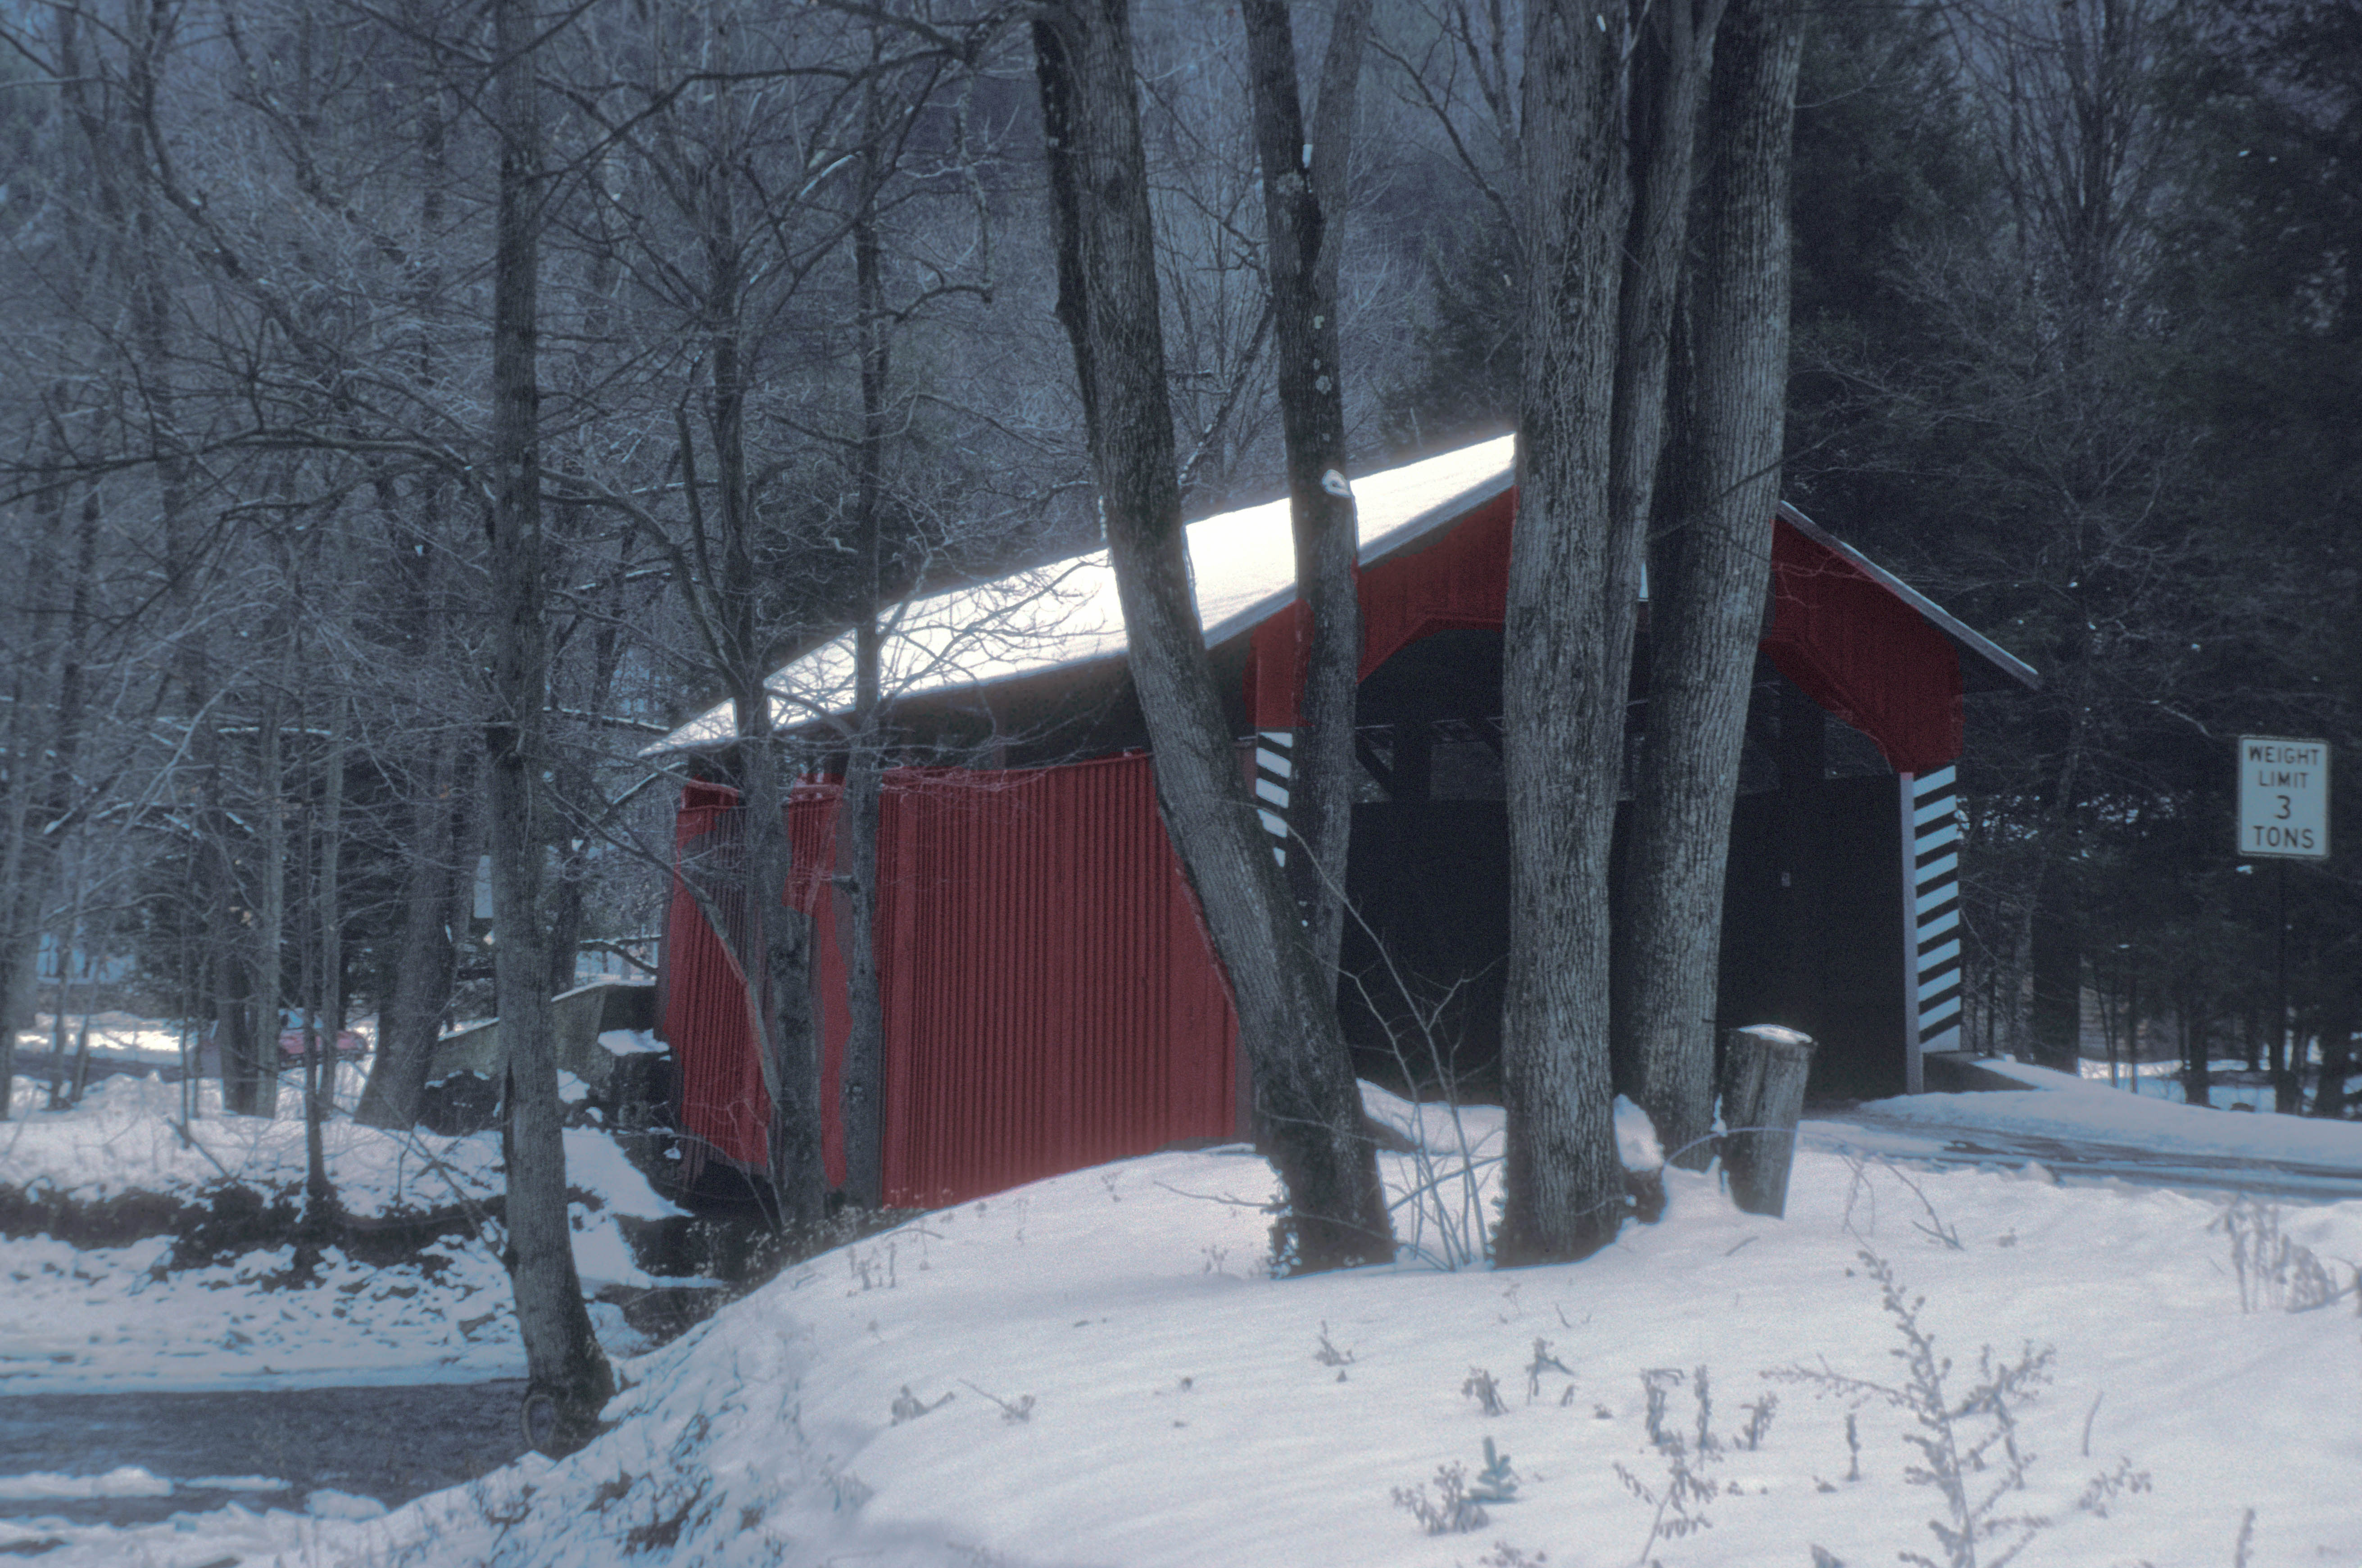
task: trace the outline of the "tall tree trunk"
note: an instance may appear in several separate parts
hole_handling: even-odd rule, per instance
[[[347,710],[343,701],[337,701],[325,762],[319,826],[315,835],[314,933],[318,957],[305,999],[315,1023],[307,1043],[306,1107],[307,1195],[315,1205],[334,1205],[337,1192],[326,1166],[323,1125],[333,1110],[337,1059],[337,1049],[344,1017],[342,977],[343,920],[340,877]],[[323,1029],[326,1037],[324,1065],[320,1036]]]
[[[305,1188],[307,1217],[321,1211],[324,1199],[333,1199],[333,1189],[326,1174],[324,1131],[319,1110],[319,969],[316,869],[318,827],[313,812],[306,807],[298,851],[305,874],[305,895],[300,906],[303,918],[299,926],[297,994],[300,1015],[302,1083],[306,1155]]]
[[[72,996],[72,960],[83,933],[85,887],[84,846],[77,845],[64,853],[66,894],[53,939],[57,960],[57,978],[51,999],[51,1073],[48,1101],[50,1110],[72,1107],[81,1097],[81,1075],[69,1069],[71,1032],[67,1021]]]
[[[226,950],[237,946],[241,904],[232,823],[224,809],[224,748],[215,713],[204,609],[204,532],[194,521],[190,497],[193,465],[177,425],[178,374],[171,327],[173,288],[158,231],[159,193],[149,149],[140,146],[136,115],[120,112],[104,92],[106,69],[82,50],[87,14],[69,6],[56,8],[62,99],[78,124],[90,156],[89,193],[106,240],[91,250],[105,257],[125,289],[138,379],[137,404],[122,412],[126,423],[145,425],[145,446],[153,456],[166,604],[173,635],[169,683],[178,688],[179,715],[192,730],[182,752],[181,797],[198,801],[193,898],[183,917],[203,926],[207,951],[202,967],[215,989],[212,999],[226,1106],[234,1094],[248,1107],[258,1098],[250,1070],[234,1085],[229,1066],[251,1067],[250,1032],[244,1012],[252,987],[242,963]],[[160,76],[180,17],[171,6],[133,5],[124,9],[123,98],[132,105],[152,105],[161,94]],[[62,204],[69,224],[78,223],[82,202]]]
[[[1789,303],[1788,164],[1801,34],[1794,0],[1733,0],[1716,43],[1706,140],[1710,157],[1690,312],[1695,342],[1690,400],[1672,454],[1670,526],[1651,554],[1649,701],[1614,931],[1618,1081],[1650,1116],[1675,1163],[1702,1169],[1711,1156],[1716,1008],[1727,847],[1754,663],[1765,610],[1772,514],[1777,503],[1785,403]]]
[[[418,1099],[425,1084],[457,955],[453,931],[454,887],[472,891],[472,867],[459,865],[458,821],[464,803],[458,790],[458,726],[437,734],[422,789],[409,805],[409,827],[402,877],[402,916],[394,955],[392,988],[378,1018],[378,1055],[351,1120],[403,1130],[418,1119]]]
[[[712,491],[720,533],[718,646],[734,704],[743,825],[736,960],[747,985],[764,1085],[772,1110],[767,1140],[770,1180],[783,1227],[807,1232],[823,1217],[828,1186],[823,1154],[821,1042],[811,982],[813,941],[811,917],[787,900],[795,867],[787,817],[795,774],[775,729],[767,679],[769,658],[762,604],[765,586],[746,449],[745,417],[753,374],[744,334],[745,258],[732,181],[715,177],[700,214],[706,260],[711,434],[716,457]],[[704,536],[707,514],[699,499],[703,490],[685,418],[680,429],[680,458],[693,530]]]
[[[1357,591],[1358,515],[1344,473],[1347,458],[1337,305],[1339,257],[1347,197],[1352,121],[1371,0],[1347,0],[1334,11],[1315,126],[1308,136],[1298,99],[1297,65],[1288,10],[1283,0],[1242,0],[1257,152],[1263,170],[1268,278],[1275,332],[1277,385],[1286,453],[1297,594],[1310,624],[1289,788],[1287,878],[1310,924],[1317,964],[1333,977],[1341,945],[1354,778],[1359,773],[1353,742],[1363,635]]]
[[[2342,989],[2333,997],[2323,1014],[2321,1032],[2323,1059],[2312,1099],[2311,1115],[2323,1118],[2344,1118],[2346,1110],[2347,1082],[2353,1065],[2352,1044],[2356,1015],[2356,997],[2351,989]]]
[[[45,472],[32,500],[38,545],[26,554],[22,647],[49,644],[45,657],[15,658],[6,721],[7,772],[4,844],[0,844],[0,1120],[11,1115],[16,1031],[31,1023],[38,990],[38,964],[44,909],[55,874],[59,835],[43,831],[56,819],[51,802],[60,777],[55,767],[40,768],[35,759],[54,756],[60,737],[60,706],[54,700],[64,642],[39,635],[40,620],[54,613],[64,508],[62,485],[52,469]]]
[[[28,684],[20,673],[11,689],[5,740],[9,765],[5,795],[0,795],[0,1121],[12,1118],[16,1035],[29,997],[28,954],[38,952],[38,939],[28,913],[25,845],[30,821],[22,760],[35,725],[30,722]]]
[[[2211,1044],[2209,1037],[2209,1021],[2202,997],[2194,987],[2185,988],[2176,1003],[2181,1032],[2183,1092],[2186,1104],[2211,1106]]]
[[[884,1005],[875,949],[883,756],[881,657],[883,462],[887,428],[887,379],[890,368],[876,204],[882,175],[877,150],[884,130],[875,87],[868,99],[863,200],[854,226],[862,421],[856,454],[855,537],[867,574],[855,632],[855,697],[851,735],[838,818],[847,877],[845,952],[849,1028],[840,1073],[839,1114],[846,1162],[846,1188],[855,1199],[875,1209],[884,1201],[882,1118],[884,1082]]]
[[[1129,644],[1131,676],[1151,737],[1161,812],[1229,977],[1266,1141],[1288,1207],[1274,1230],[1282,1266],[1312,1270],[1392,1259],[1394,1242],[1371,1143],[1363,1135],[1357,1088],[1335,1012],[1333,976],[1322,970],[1281,871],[1273,860],[1229,734],[1191,590],[1162,337],[1146,172],[1134,88],[1129,21],[1123,0],[1065,0],[1033,27],[1058,266],[1058,315],[1070,338]]]
[[[1591,8],[1539,3],[1529,9],[1521,135],[1526,207],[1518,466],[1519,513],[1511,546],[1504,673],[1506,788],[1511,845],[1511,942],[1501,1055],[1507,1127],[1502,1217],[1494,1243],[1497,1262],[1517,1264],[1582,1257],[1615,1237],[1625,1206],[1610,1113],[1610,848],[1621,774],[1632,632],[1645,537],[1611,472],[1613,454],[1630,458],[1632,427],[1617,417],[1622,326],[1647,319],[1622,304],[1634,210],[1627,119],[1631,114],[1625,18],[1606,26]]]
[[[2076,882],[2063,856],[2053,855],[2039,884],[2038,905],[2031,926],[2029,948],[2031,1059],[2042,1066],[2070,1074],[2080,1072],[2081,960],[2075,908]]]
[[[741,703],[740,756],[745,852],[739,894],[746,913],[741,966],[757,1007],[760,1063],[772,1113],[768,1132],[769,1174],[781,1225],[792,1233],[808,1233],[824,1215],[827,1183],[822,1150],[820,1042],[811,988],[811,920],[785,899],[794,876],[792,845],[785,824],[790,790],[777,737],[769,733],[767,712],[759,722],[746,710],[768,708],[759,682],[754,701]]]
[[[251,934],[254,980],[251,1095],[246,1112],[268,1118],[275,1114],[280,1083],[284,944],[286,922],[287,830],[281,700],[275,688],[266,691],[259,712],[257,747],[258,825],[261,863]]]
[[[884,1010],[875,944],[879,877],[877,860],[882,807],[883,737],[877,700],[877,629],[874,616],[856,627],[856,689],[866,688],[867,701],[857,704],[838,819],[847,892],[844,953],[847,974],[848,1032],[840,1070],[839,1115],[846,1161],[846,1191],[855,1200],[875,1209],[883,1205]]]
[[[31,1022],[39,943],[39,924],[48,867],[43,846],[33,845],[36,820],[32,769],[24,763],[47,749],[49,706],[46,701],[46,672],[28,668],[29,661],[18,661],[11,675],[5,735],[8,765],[5,793],[0,796],[0,1121],[12,1117],[16,1032]],[[39,589],[34,588],[33,602],[39,602]]]
[[[381,1009],[376,1055],[354,1118],[367,1125],[405,1130],[414,1123],[446,1003],[451,994],[457,955],[456,930],[463,929],[473,898],[472,857],[463,854],[459,824],[471,791],[460,779],[457,754],[463,731],[449,725],[436,735],[423,788],[407,806],[408,832],[395,966],[391,991]]]
[[[555,1042],[546,982],[548,956],[538,909],[543,844],[539,784],[547,684],[544,550],[541,525],[537,369],[539,240],[546,187],[533,43],[537,25],[526,0],[496,0],[493,107],[501,139],[493,309],[490,556],[493,626],[491,712],[487,728],[488,802],[500,1031],[512,1084],[505,1218],[510,1238],[509,1264],[534,1395],[552,1401],[548,1450],[569,1452],[594,1436],[600,1409],[615,1391],[613,1375],[592,1332],[571,1250]]]
[[[407,834],[393,973],[381,1007],[374,1058],[353,1117],[367,1125],[405,1131],[414,1124],[443,1015],[453,991],[459,935],[466,932],[473,905],[473,862],[460,827],[476,798],[473,779],[461,777],[458,748],[472,731],[447,718],[424,729],[425,760],[412,762],[415,790],[406,806]],[[379,496],[388,537],[416,537],[425,548],[396,549],[394,566],[409,593],[409,646],[422,668],[433,668],[451,646],[443,631],[454,613],[440,580],[455,549],[446,547],[441,488],[430,482],[417,493],[414,513],[406,515],[390,484]],[[446,86],[437,69],[418,94],[419,227],[429,235],[442,232],[448,185]],[[415,271],[408,303],[419,326],[409,370],[421,385],[432,385],[440,374],[435,328],[442,318],[440,251],[427,248]]]
[[[2128,966],[2126,974],[2125,1010],[2126,1046],[2127,1088],[2137,1095],[2142,1055],[2142,1019],[2139,974]]]

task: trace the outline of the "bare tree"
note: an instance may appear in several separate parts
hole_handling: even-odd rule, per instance
[[[1323,972],[1335,972],[1342,933],[1344,877],[1352,824],[1352,784],[1359,773],[1353,741],[1362,646],[1356,511],[1344,476],[1347,459],[1338,283],[1356,96],[1371,9],[1367,0],[1349,0],[1333,14],[1317,105],[1319,122],[1308,136],[1298,97],[1296,50],[1287,8],[1280,0],[1245,0],[1240,12],[1246,30],[1266,224],[1266,269],[1276,335],[1278,391],[1286,442],[1297,595],[1309,623],[1298,737],[1291,752],[1289,881],[1310,922],[1315,960]]]
[[[2000,832],[1981,837],[1986,896],[1970,900],[1971,958],[1992,982],[1999,1044],[2072,1071],[2079,1046],[2084,950],[2081,845],[2098,821],[2150,792],[2130,741],[2144,726],[2190,727],[2199,645],[2223,635],[2188,585],[2204,563],[2191,500],[2204,480],[2191,460],[2199,435],[2154,368],[2168,315],[2159,210],[2180,175],[2185,107],[2169,90],[2176,38],[2204,35],[2206,10],[2170,0],[2079,0],[2047,6],[1962,0],[1940,7],[1962,96],[1992,184],[1973,220],[1903,249],[1899,282],[1931,332],[1922,362],[1871,382],[1915,447],[1909,460],[1981,502],[1951,532],[1934,580],[1949,591],[2007,611],[2022,647],[2045,671],[2044,691],[1995,718],[2011,732],[2006,745],[1970,753],[2002,812]],[[1981,432],[1973,444],[1948,436],[1967,425]]]
[[[1275,1235],[1281,1256],[1295,1267],[1320,1269],[1391,1257],[1391,1231],[1327,977],[1263,835],[1228,734],[1191,593],[1155,281],[1155,265],[1126,6],[1087,0],[1054,6],[1033,28],[1058,263],[1058,313],[1072,343],[1105,523],[1127,629],[1131,673],[1153,745],[1160,807],[1230,977],[1263,1121],[1288,1205]]]
[[[492,714],[486,732],[488,811],[502,1038],[509,1067],[512,1144],[504,1211],[519,1320],[535,1395],[552,1401],[550,1430],[535,1436],[561,1452],[579,1447],[594,1434],[599,1412],[615,1390],[613,1375],[591,1330],[571,1251],[555,1043],[546,980],[548,966],[540,913],[543,727],[548,688],[537,370],[540,237],[550,191],[537,83],[541,20],[526,0],[501,0],[494,12],[492,110],[501,142],[497,241],[493,275],[492,421],[488,450],[493,638]]]
[[[1582,1256],[1615,1236],[1625,1207],[1610,1129],[1610,844],[1621,779],[1632,639],[1662,416],[1674,282],[1689,201],[1694,128],[1719,4],[1620,7],[1614,20],[1589,7],[1539,4],[1529,12],[1520,134],[1525,204],[1524,354],[1519,423],[1519,522],[1512,543],[1505,676],[1506,767],[1512,850],[1511,952],[1504,1027],[1503,1081],[1509,1119],[1498,1258],[1515,1264]]]
[[[1614,917],[1617,1074],[1678,1162],[1701,1169],[1712,1156],[1714,1029],[1726,861],[1755,657],[1767,610],[1771,519],[1778,500],[1787,372],[1788,269],[1788,146],[1801,39],[1796,7],[1787,0],[1732,0],[1716,45],[1696,259],[1687,288],[1691,347],[1668,470],[1673,479],[1651,554],[1647,722],[1636,770],[1631,834]]]

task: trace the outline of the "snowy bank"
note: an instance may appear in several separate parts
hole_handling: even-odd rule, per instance
[[[1863,1253],[1892,1269],[1951,1400],[1971,1398],[1981,1345],[2029,1374],[2006,1407],[2029,1468],[1995,1511],[2046,1520],[2018,1561],[2027,1568],[2229,1562],[2250,1508],[2253,1565],[2362,1562],[2362,1522],[2349,1494],[2362,1443],[2353,1391],[2362,1365],[2351,1296],[2297,1313],[2243,1297],[2223,1203],[2168,1191],[1974,1170],[1912,1172],[1806,1151],[1783,1221],[1737,1213],[1710,1177],[1669,1172],[1669,1212],[1584,1264],[1507,1272],[1399,1264],[1293,1280],[1264,1275],[1270,1171],[1244,1150],[1220,1148],[1112,1164],[938,1213],[799,1266],[670,1347],[629,1364],[608,1435],[561,1463],[535,1460],[366,1522],[224,1509],[150,1530],[59,1529],[51,1563],[480,1563],[1159,1565],[1630,1563],[1645,1555],[1674,1568],[1945,1556],[1929,1527],[1948,1518],[1941,1489],[1912,1482],[1911,1414],[1871,1387],[1907,1383],[1906,1339]],[[2284,1211],[2279,1232],[2348,1280],[2345,1259],[2362,1257],[2362,1203]],[[1383,1168],[1397,1196],[1433,1187],[1434,1160],[1389,1154]],[[2235,1224],[2252,1243],[2261,1211],[2243,1206]],[[1961,1415],[1961,1438],[1991,1434],[1991,1420]],[[1430,1536],[1425,1516],[1467,1532]]]
[[[1911,1096],[1868,1102],[1858,1109],[1864,1117],[1903,1124],[1981,1128],[2002,1132],[2136,1147],[2156,1154],[2191,1154],[2279,1163],[2301,1163],[2362,1171],[2362,1123],[2194,1106],[2133,1093],[2099,1081],[1996,1058],[1978,1065],[2026,1085],[2025,1089]]]
[[[121,1076],[103,1081],[72,1110],[27,1112],[0,1127],[0,1198],[18,1227],[55,1216],[116,1231],[117,1245],[77,1246],[53,1234],[19,1234],[0,1241],[0,1393],[312,1386],[403,1382],[470,1382],[522,1375],[524,1366],[508,1279],[497,1258],[505,1242],[497,1215],[504,1183],[496,1132],[453,1139],[332,1121],[323,1129],[328,1170],[353,1231],[312,1256],[277,1240],[301,1205],[306,1157],[299,1097],[284,1094],[277,1119],[221,1115],[217,1085],[205,1084],[204,1115],[180,1122],[180,1085]],[[588,1128],[565,1132],[577,1266],[587,1290],[650,1285],[624,1239],[618,1220],[678,1215],[608,1137]],[[602,1335],[618,1351],[646,1348],[612,1305],[594,1309]],[[239,1245],[242,1231],[274,1231],[271,1245]],[[204,1231],[206,1239],[157,1233],[171,1225]],[[391,1225],[392,1243],[361,1245]]]

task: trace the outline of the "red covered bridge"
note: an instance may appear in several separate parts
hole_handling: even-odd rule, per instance
[[[1234,1136],[1244,1103],[1226,988],[1157,816],[1144,729],[1130,689],[1111,573],[1102,553],[910,605],[888,641],[896,732],[916,744],[991,757],[991,767],[907,767],[889,773],[881,811],[876,950],[884,1013],[883,1165],[889,1203],[933,1206],[1187,1139]],[[1949,765],[1960,749],[1966,685],[2034,685],[2033,671],[1785,506],[1771,529],[1769,627],[1762,640],[1728,877],[1720,1010],[1726,1021],[1790,1022],[1821,1040],[1816,1089],[1851,1096],[1917,1088],[1922,1055],[1958,1041],[1957,848]],[[1364,642],[1356,744],[1369,775],[1356,811],[1347,889],[1371,931],[1350,933],[1340,1000],[1362,1075],[1430,1093],[1449,1076],[1462,1093],[1485,1094],[1496,1057],[1507,928],[1507,835],[1500,787],[1499,671],[1514,490],[1506,438],[1358,480]],[[1193,524],[1188,533],[1200,611],[1270,828],[1285,835],[1288,747],[1302,657],[1285,501]],[[700,1160],[761,1167],[768,1117],[740,986],[723,946],[681,889],[668,913],[661,1017],[678,1066],[679,1123]],[[786,897],[816,917],[814,983],[831,1107],[848,1021],[833,834],[834,785],[800,789],[789,812],[798,869]],[[785,668],[772,681],[780,723],[848,705],[850,646],[841,638]],[[684,790],[677,839],[682,856],[729,853],[734,791],[701,783]],[[670,735],[660,749],[702,751],[726,774],[733,733],[726,705]],[[1413,1011],[1440,1009],[1440,1052],[1400,1050]],[[845,1168],[834,1114],[824,1134],[832,1178]],[[1411,993],[1379,984],[1381,941]],[[1646,723],[1645,672],[1636,672],[1635,726]]]

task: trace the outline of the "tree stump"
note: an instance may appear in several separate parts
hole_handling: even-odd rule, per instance
[[[1742,1211],[1783,1217],[1805,1087],[1816,1043],[1802,1032],[1771,1024],[1733,1029],[1728,1037],[1722,1110],[1726,1132],[1721,1140],[1721,1158],[1734,1201]]]

